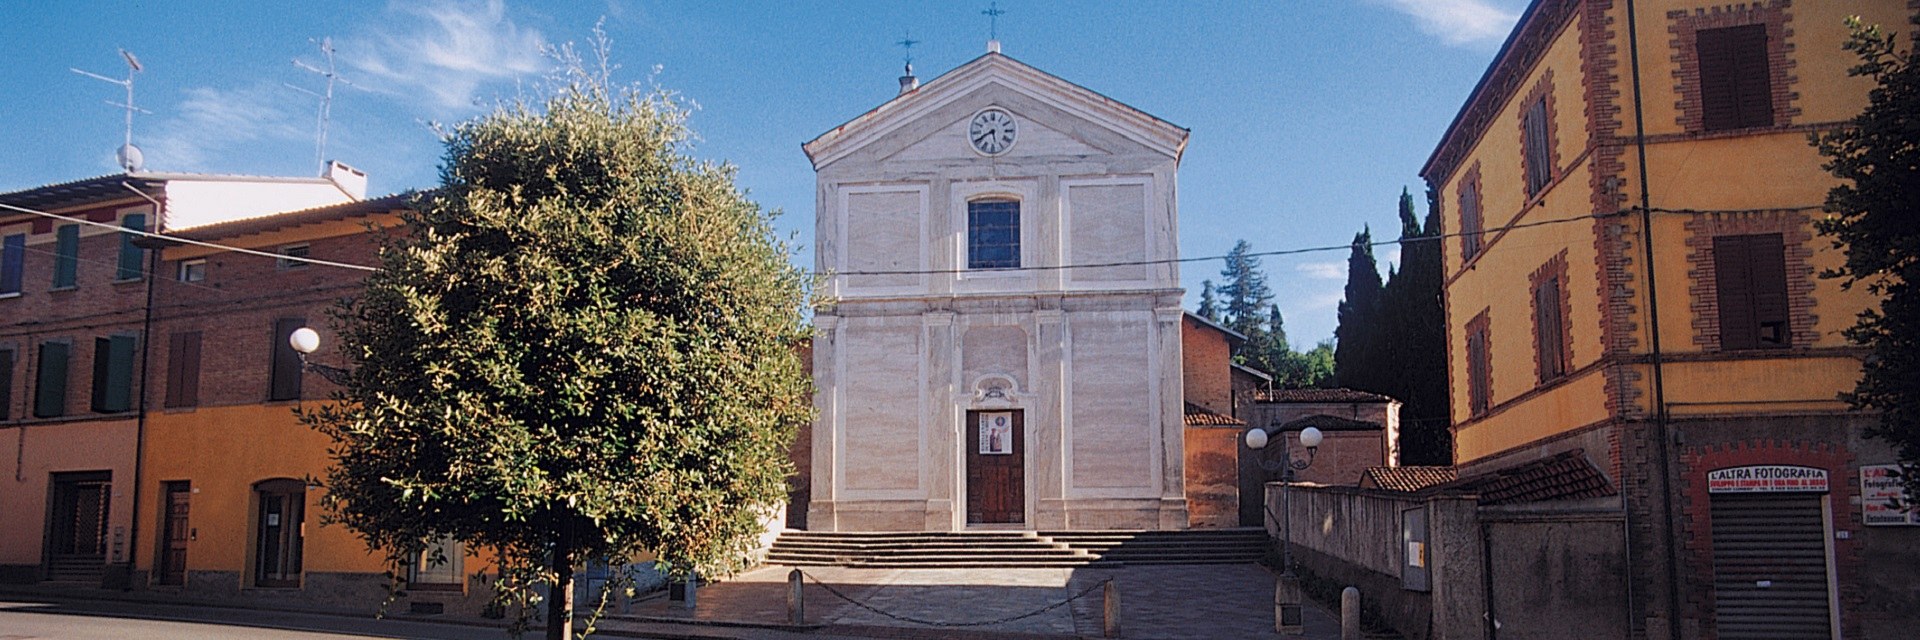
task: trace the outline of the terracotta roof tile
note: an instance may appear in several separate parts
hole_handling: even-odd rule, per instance
[[[1457,477],[1456,469],[1449,466],[1413,466],[1391,467],[1378,466],[1369,468],[1363,472],[1361,486],[1404,492],[1415,492],[1433,486],[1455,481]]]
[[[1245,422],[1236,418],[1216,413],[1205,408],[1191,403],[1185,403],[1184,423],[1188,426],[1246,426]]]
[[[1463,479],[1446,485],[1446,489],[1456,489],[1478,493],[1482,505],[1493,505],[1612,496],[1617,493],[1611,481],[1587,459],[1583,449],[1574,449],[1554,456],[1489,473]]]
[[[1256,391],[1255,401],[1269,403],[1377,403],[1394,401],[1390,396],[1344,388],[1324,389],[1309,388],[1307,389],[1288,389]]]

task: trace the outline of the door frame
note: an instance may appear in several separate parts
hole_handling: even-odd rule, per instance
[[[1021,406],[983,406],[977,403],[969,406],[960,406],[956,420],[958,427],[955,434],[956,448],[955,482],[957,486],[954,519],[959,529],[1014,530],[1036,530],[1035,519],[1036,492],[1033,480],[1033,445],[1035,438],[1033,429],[1027,424],[1028,409]],[[968,514],[972,493],[968,475],[969,448],[975,445],[968,437],[972,415],[986,412],[1013,412],[1020,415],[1020,436],[1018,444],[1021,455],[1021,521],[1016,523],[971,523]]]
[[[110,533],[113,514],[112,501],[113,470],[98,470],[93,471],[58,471],[49,473],[46,488],[46,501],[43,510],[42,558],[39,570],[40,578],[45,579],[52,575],[54,560],[57,555],[54,550],[59,543],[55,534],[60,530],[59,513],[63,499],[61,487],[84,483],[106,483],[101,499],[104,512],[101,519],[102,535],[101,543],[103,567],[110,554],[109,542],[105,539]]]

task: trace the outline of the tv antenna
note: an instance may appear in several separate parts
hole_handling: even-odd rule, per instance
[[[336,71],[334,59],[335,50],[329,37],[318,40],[309,39],[317,45],[325,61],[325,70],[297,59],[292,59],[292,65],[325,78],[324,92],[317,92],[289,83],[283,83],[287,87],[306,94],[319,100],[316,148],[316,162],[320,172],[325,173],[326,149],[330,119],[330,109],[336,82],[350,86],[352,83],[340,77]]]
[[[151,115],[151,111],[137,107],[134,102],[134,75],[144,70],[143,66],[134,54],[124,49],[118,50],[128,67],[126,79],[116,79],[70,67],[71,72],[124,87],[126,96],[124,102],[104,101],[109,105],[120,107],[125,111],[125,125],[123,145],[116,154],[120,166],[127,172],[135,172],[141,170],[143,163],[143,154],[131,142],[131,134],[133,126],[133,116],[135,112]]]

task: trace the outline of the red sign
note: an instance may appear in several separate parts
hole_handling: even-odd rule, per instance
[[[1715,470],[1708,473],[1708,489],[1710,493],[1795,492],[1825,492],[1829,490],[1827,470],[1817,468],[1785,465],[1756,465]]]

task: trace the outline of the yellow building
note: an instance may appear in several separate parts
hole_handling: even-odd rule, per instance
[[[1445,220],[1445,296],[1456,454],[1462,476],[1491,472],[1577,450],[1610,477],[1626,522],[1633,633],[1652,638],[1737,637],[1757,628],[1809,637],[1903,637],[1915,627],[1920,597],[1911,587],[1920,529],[1869,522],[1860,479],[1896,459],[1890,446],[1862,434],[1875,417],[1851,414],[1835,395],[1854,386],[1861,354],[1840,334],[1873,299],[1817,275],[1844,257],[1812,229],[1831,179],[1807,136],[1841,125],[1865,106],[1868,82],[1846,74],[1857,58],[1842,48],[1849,13],[1900,30],[1920,4],[1901,0],[1830,2],[1775,0],[1734,4],[1692,1],[1539,0],[1532,3],[1422,170]]]

